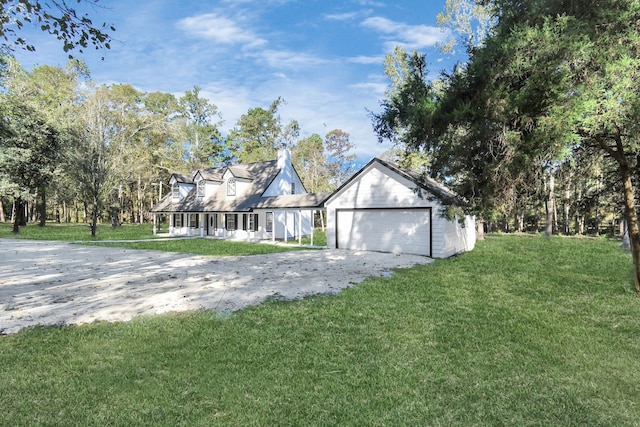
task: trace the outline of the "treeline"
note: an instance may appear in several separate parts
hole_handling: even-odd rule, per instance
[[[39,66],[28,72],[11,57],[0,59],[0,73],[2,90],[0,98],[0,221],[13,221],[15,233],[30,221],[44,225],[46,221],[90,223],[93,234],[99,221],[108,221],[116,225],[126,222],[142,223],[150,219],[149,210],[169,189],[165,186],[172,172],[185,173],[201,168],[274,159],[279,148],[292,150],[292,159],[308,191],[331,191],[353,172],[353,147],[348,133],[338,129],[329,132],[323,138],[318,133],[301,139],[299,124],[294,120],[284,123],[277,112],[285,101],[278,97],[268,108],[256,107],[242,115],[228,135],[221,134],[222,118],[217,106],[202,96],[200,88],[195,86],[179,97],[163,92],[144,93],[127,84],[97,85],[91,80],[89,71],[83,62],[71,59],[65,67]]]

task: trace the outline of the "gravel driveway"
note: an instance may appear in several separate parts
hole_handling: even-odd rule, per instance
[[[386,275],[393,269],[429,263],[431,259],[419,256],[357,251],[331,250],[309,250],[240,257],[220,257],[194,256],[163,252],[75,245],[67,243],[11,239],[0,239],[0,335],[7,335],[33,325],[81,324],[96,321],[125,321],[139,315],[202,309],[210,309],[222,312],[239,310],[246,306],[258,304],[273,295],[288,299],[296,299],[315,294],[333,294],[368,277]]]

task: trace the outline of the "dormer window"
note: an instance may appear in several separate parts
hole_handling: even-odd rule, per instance
[[[172,198],[175,199],[179,199],[179,185],[177,182],[172,184]]]
[[[205,182],[203,178],[202,180],[198,181],[197,186],[197,197],[203,198],[205,195]]]
[[[296,187],[294,182],[293,182],[290,184],[291,194],[296,194]]]
[[[227,184],[227,196],[235,196],[236,194],[236,179],[232,177],[228,179]]]

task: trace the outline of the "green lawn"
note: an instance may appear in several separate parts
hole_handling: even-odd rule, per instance
[[[92,238],[88,224],[75,223],[71,224],[60,224],[48,222],[45,227],[40,227],[35,223],[30,223],[26,226],[21,228],[18,234],[12,234],[13,225],[9,223],[0,223],[0,238],[19,238],[44,240],[73,241],[112,240],[121,240],[146,239],[153,238],[153,229],[151,224],[125,224],[115,228],[108,224],[98,224],[96,239]]]
[[[107,224],[99,225],[96,239],[92,238],[87,224],[61,224],[49,223],[44,227],[40,227],[36,224],[31,224],[20,229],[20,233],[12,234],[12,225],[7,223],[0,223],[0,238],[15,238],[80,242],[88,244],[103,246],[113,246],[137,249],[157,250],[186,253],[201,255],[228,256],[239,256],[274,253],[310,248],[297,245],[298,240],[290,240],[287,245],[280,241],[278,245],[264,243],[260,244],[245,242],[195,238],[138,242],[122,242],[128,240],[152,239],[159,236],[153,236],[152,225],[146,224],[141,225],[127,224],[114,228]],[[314,233],[314,246],[326,246],[326,233],[317,230]],[[302,245],[310,245],[310,238],[305,238]],[[118,240],[118,242],[103,242],[107,240]]]
[[[371,279],[332,297],[319,296],[296,302],[273,301],[229,315],[201,312],[140,318],[126,323],[32,329],[0,339],[0,425],[255,425],[431,425],[496,425],[629,426],[640,425],[640,299],[632,290],[630,256],[618,249],[618,243],[606,240],[509,236],[490,236],[469,254],[398,272],[390,278]]]

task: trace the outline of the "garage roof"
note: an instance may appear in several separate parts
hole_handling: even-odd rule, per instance
[[[410,181],[414,183],[419,187],[427,191],[435,196],[445,204],[465,205],[467,203],[447,187],[424,174],[406,170],[393,163],[377,158],[373,158],[369,163],[362,168],[331,194],[325,202],[328,202],[339,194],[345,188],[360,177],[366,171],[370,169],[373,165],[378,164],[392,171]]]

